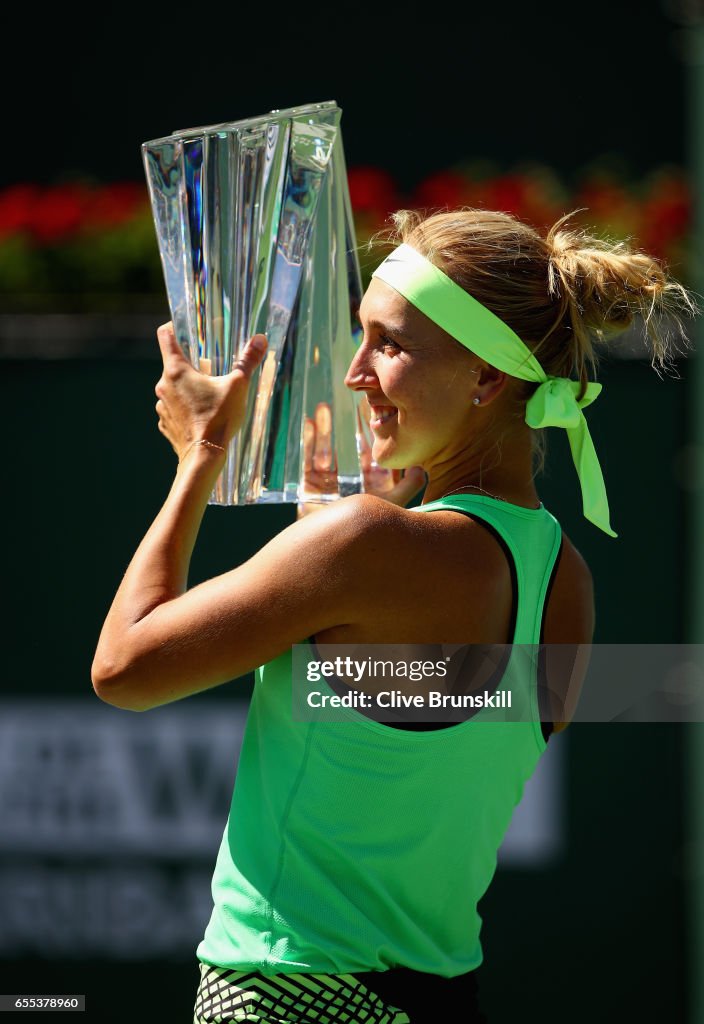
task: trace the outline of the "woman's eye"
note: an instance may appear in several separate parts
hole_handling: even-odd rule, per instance
[[[390,347],[394,350],[401,351],[401,346],[397,342],[385,335],[379,335],[385,347]]]

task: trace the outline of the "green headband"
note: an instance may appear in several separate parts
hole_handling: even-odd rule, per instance
[[[610,528],[608,503],[602,472],[582,409],[592,403],[603,389],[601,383],[589,382],[583,397],[579,401],[580,382],[567,378],[547,375],[531,351],[510,327],[412,247],[404,243],[386,258],[373,275],[392,287],[430,319],[463,345],[491,365],[514,377],[541,384],[526,404],[525,422],[534,429],[557,425],[566,429],[574,462],[581,484],[584,516],[610,536],[619,536]]]

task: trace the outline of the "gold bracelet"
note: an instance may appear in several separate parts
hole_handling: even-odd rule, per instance
[[[200,445],[212,448],[225,453],[226,449],[206,439],[197,439],[190,444],[179,461],[179,465],[183,462],[189,451],[196,445]]]

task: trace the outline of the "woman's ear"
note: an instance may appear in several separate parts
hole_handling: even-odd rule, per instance
[[[475,406],[488,406],[501,392],[509,380],[509,375],[493,367],[489,366],[488,362],[484,362],[478,369],[477,378],[472,401]]]

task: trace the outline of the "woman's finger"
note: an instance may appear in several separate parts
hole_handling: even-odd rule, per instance
[[[408,502],[425,486],[427,478],[423,468],[416,466],[407,470],[403,478],[391,489],[383,494],[384,499],[397,505],[405,507]]]
[[[165,367],[176,362],[183,362],[191,366],[176,338],[172,322],[168,322],[157,329],[157,337],[163,361]]]
[[[313,455],[315,440],[315,434],[316,430],[314,420],[308,417],[304,420],[303,437],[304,461],[304,468],[307,479],[311,473],[313,468]]]
[[[254,371],[260,363],[268,347],[268,342],[266,336],[262,334],[258,334],[250,338],[239,357],[234,364],[232,373],[238,373],[249,379]]]
[[[329,403],[322,402],[317,405],[315,413],[315,425],[316,429],[313,462],[315,469],[322,471],[329,471],[332,464],[332,414]]]

